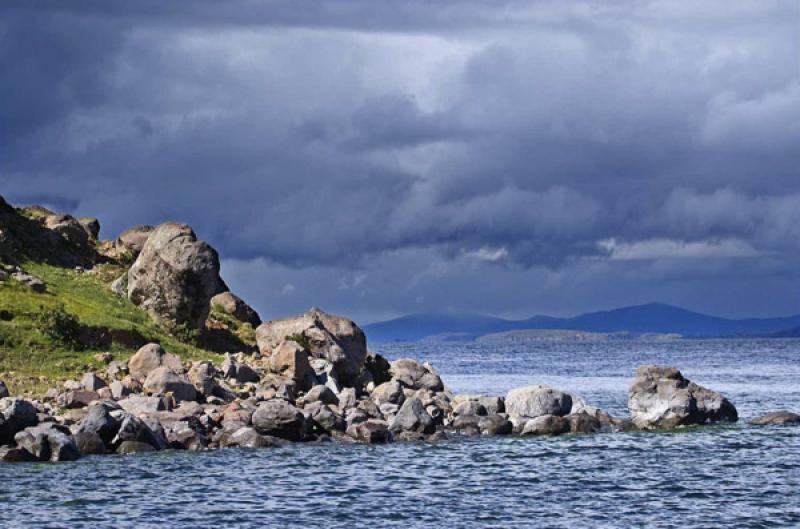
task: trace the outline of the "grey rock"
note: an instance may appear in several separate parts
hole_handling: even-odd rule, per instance
[[[97,435],[105,445],[110,446],[120,427],[120,421],[110,413],[109,407],[102,403],[96,403],[89,406],[87,415],[78,425],[76,429],[76,435],[80,432],[89,432]]]
[[[225,438],[224,444],[221,446],[230,447],[255,448],[261,448],[282,446],[287,441],[274,437],[261,435],[253,427],[241,427]]]
[[[115,241],[115,248],[118,254],[122,255],[126,254],[134,260],[142,250],[147,240],[155,228],[148,225],[139,225],[128,229],[121,234]]]
[[[171,392],[176,402],[197,400],[197,392],[195,387],[185,376],[176,374],[166,366],[162,366],[150,372],[147,377],[143,385],[144,390],[148,393],[153,394],[159,394],[163,395]]]
[[[67,428],[53,423],[43,423],[36,426],[29,427],[17,433],[14,438],[18,447],[25,450],[41,461],[72,461],[80,458],[80,453],[73,440]]]
[[[369,444],[382,444],[391,442],[392,435],[388,425],[385,421],[374,419],[370,419],[366,421],[353,424],[347,428],[347,435],[359,442]]]
[[[161,398],[153,396],[132,395],[127,398],[118,401],[119,406],[127,412],[137,416],[160,411],[166,409],[164,402]]]
[[[157,450],[150,444],[145,442],[137,441],[127,440],[121,442],[117,448],[116,452],[120,454],[128,454],[152,452]]]
[[[221,290],[224,284],[219,276],[220,265],[217,252],[205,242],[199,241],[190,227],[184,224],[166,223],[157,227],[149,236],[136,260],[128,272],[128,297],[135,304],[145,309],[156,322],[168,328],[183,326],[193,329],[202,329],[209,312],[211,298]]]
[[[444,386],[440,377],[430,366],[421,364],[415,360],[407,358],[391,361],[390,373],[392,378],[398,381],[406,387],[413,389],[427,389],[436,392],[444,390]]]
[[[494,413],[479,418],[477,426],[481,433],[481,434],[490,436],[511,434],[513,430],[513,426],[511,422],[508,418],[500,414]]]
[[[120,381],[113,381],[110,386],[112,396],[115,400],[119,400],[131,394],[131,390]]]
[[[91,217],[83,217],[77,220],[86,233],[89,239],[96,241],[98,240],[101,227],[98,219]]]
[[[547,415],[563,416],[570,413],[572,406],[572,399],[569,394],[541,385],[535,385],[526,387],[513,389],[508,393],[505,399],[505,407],[513,424],[521,426],[531,419]]]
[[[310,387],[315,374],[309,362],[310,353],[308,350],[293,340],[286,340],[277,345],[270,353],[269,360],[270,369],[274,372],[289,377],[301,385],[301,390]]]
[[[36,457],[31,454],[22,448],[7,446],[0,446],[0,461],[7,462],[33,462],[37,461]]]
[[[570,427],[570,433],[577,434],[590,434],[600,432],[607,429],[607,426],[602,423],[597,417],[586,412],[581,412],[579,413],[571,414],[564,417],[569,421]]]
[[[407,431],[413,431],[425,434],[433,433],[437,428],[432,418],[425,409],[420,399],[413,397],[405,400],[403,404],[389,425],[392,432]]]
[[[701,424],[716,422],[735,422],[738,418],[738,414],[733,404],[720,394],[689,381],[676,368],[647,365],[637,368],[636,378],[629,390],[628,407],[634,424],[639,428],[671,428],[679,426]]]
[[[527,421],[522,431],[522,435],[548,435],[552,436],[564,434],[570,432],[570,421],[560,415],[541,415]]]
[[[340,409],[347,409],[355,407],[357,403],[357,397],[356,392],[354,388],[343,388],[339,393],[338,397]]]
[[[194,363],[187,373],[187,378],[194,386],[197,392],[203,396],[212,396],[215,383],[214,378],[216,371],[212,363],[208,361],[201,361]]]
[[[90,431],[78,431],[73,434],[74,443],[81,455],[105,454],[106,450],[106,446],[98,434]]]
[[[785,410],[781,410],[768,413],[764,415],[754,418],[748,422],[753,425],[793,425],[800,424],[800,414],[793,413]]]
[[[129,372],[132,377],[139,380],[144,380],[149,374],[149,373],[157,368],[164,366],[175,372],[181,372],[183,368],[180,358],[174,354],[168,353],[158,344],[150,343],[140,348],[131,358],[128,363]]]
[[[127,274],[116,278],[110,285],[110,290],[115,294],[121,297],[127,297]]]
[[[46,292],[46,284],[39,278],[27,273],[21,272],[16,272],[11,275],[17,281],[25,285],[29,288],[36,293],[42,293]]]
[[[386,403],[401,405],[405,399],[405,396],[401,384],[395,380],[386,382],[376,387],[371,394],[372,400],[379,406]]]
[[[491,415],[505,412],[505,401],[504,397],[500,396],[482,396],[478,398],[478,402],[485,408],[487,414]]]
[[[84,389],[90,391],[96,391],[107,386],[106,382],[94,373],[90,372],[85,373],[80,382]]]
[[[477,400],[470,399],[468,400],[461,400],[452,408],[452,415],[456,417],[461,416],[475,415],[480,416],[484,416],[489,413],[483,404]]]
[[[344,431],[345,427],[345,422],[341,415],[335,412],[327,405],[320,401],[314,401],[305,407],[304,410],[310,417],[317,432],[322,431],[328,433],[334,431]]]
[[[0,444],[9,444],[13,441],[14,435],[23,429],[37,425],[39,421],[36,407],[30,402],[24,399],[7,397],[0,400],[0,417],[3,419],[0,422]]]
[[[362,330],[353,322],[346,318],[328,314],[318,309],[313,309],[305,314],[287,319],[269,321],[261,324],[257,329],[256,336],[259,348],[263,355],[271,355],[274,348],[293,336],[302,341],[313,357],[324,358],[332,363],[338,381],[346,386],[353,385],[362,371],[367,353],[366,346],[366,338]]]
[[[68,391],[64,396],[64,407],[70,409],[82,408],[87,406],[92,402],[99,399],[98,393],[94,391],[82,390],[76,390],[72,391]]]
[[[304,401],[308,403],[319,401],[323,402],[324,404],[335,405],[339,405],[339,399],[333,391],[329,387],[322,385],[316,385],[309,390],[304,397]]]
[[[121,422],[118,432],[112,441],[111,445],[118,448],[123,442],[130,441],[148,444],[154,449],[158,450],[166,447],[166,444],[160,435],[153,431],[144,420],[132,415],[125,415]]]
[[[274,400],[261,403],[252,416],[252,422],[253,426],[259,434],[272,436],[294,441],[299,441],[305,436],[307,427],[305,417],[301,411],[285,401]]]
[[[252,308],[240,298],[231,292],[224,292],[214,295],[210,301],[211,307],[221,311],[231,316],[244,323],[250,323],[254,328],[261,324],[261,320],[256,311]]]

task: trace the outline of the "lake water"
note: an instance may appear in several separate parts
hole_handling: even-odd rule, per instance
[[[674,365],[692,380],[725,393],[739,409],[741,420],[736,426],[699,428],[670,433],[625,433],[553,438],[483,438],[455,439],[434,445],[414,444],[367,446],[309,444],[254,451],[234,449],[195,453],[167,452],[121,457],[89,457],[73,463],[0,466],[0,527],[126,528],[197,527],[410,527],[414,528],[523,527],[687,527],[722,528],[800,527],[800,427],[750,428],[745,423],[750,417],[774,409],[800,410],[800,340],[726,341],[657,343],[541,344],[505,346],[476,344],[390,345],[373,347],[390,358],[411,357],[432,362],[454,392],[501,394],[514,387],[540,382],[577,393],[615,415],[626,416],[626,392],[636,366],[647,362]]]

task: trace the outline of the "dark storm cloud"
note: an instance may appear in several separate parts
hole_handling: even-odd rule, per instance
[[[751,303],[758,295],[744,276],[760,273],[776,292],[793,280],[800,248],[800,70],[797,60],[800,8],[792,2],[458,2],[352,0],[345,2],[9,2],[0,7],[0,63],[5,77],[0,89],[1,192],[14,202],[43,202],[74,213],[100,216],[108,238],[134,223],[184,219],[231,260],[230,274],[269,276],[276,281],[263,296],[294,307],[310,293],[331,298],[361,290],[366,309],[384,312],[442,308],[444,302],[498,312],[524,312],[534,307],[568,310],[552,292],[565,290],[568,276],[583,294],[573,306],[600,304],[603,299],[695,301],[697,274],[713,270],[709,306],[717,309],[727,289],[747,286]],[[614,277],[628,296],[611,296],[604,286]],[[669,297],[652,284],[670,284]]]

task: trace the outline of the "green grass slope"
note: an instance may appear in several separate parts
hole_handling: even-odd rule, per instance
[[[218,355],[209,349],[214,343],[200,336],[177,337],[169,334],[152,322],[147,314],[128,300],[113,293],[109,288],[110,282],[125,271],[123,267],[113,264],[96,265],[93,270],[86,272],[39,263],[23,263],[24,270],[41,278],[47,285],[47,293],[35,293],[26,286],[13,280],[0,284],[0,380],[4,380],[15,393],[38,392],[58,381],[76,377],[88,369],[102,369],[102,364],[93,358],[99,352],[113,352],[115,359],[127,359],[141,343],[156,342],[185,359],[218,359]]]

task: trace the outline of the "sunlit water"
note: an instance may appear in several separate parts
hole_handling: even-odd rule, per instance
[[[434,445],[410,444],[371,446],[311,444],[252,451],[234,449],[195,453],[169,452],[120,457],[88,457],[74,463],[0,466],[0,527],[126,528],[175,527],[595,527],[800,527],[800,427],[749,428],[744,422],[754,415],[774,409],[800,409],[800,341],[695,341],[668,343],[542,344],[526,346],[504,346],[471,344],[375,346],[390,358],[408,356],[432,362],[455,392],[501,394],[513,387],[540,382],[580,394],[616,415],[625,416],[626,391],[637,364],[658,363],[678,366],[688,378],[726,393],[744,418],[737,426],[693,429],[674,433],[637,433],[551,438],[487,438],[455,439]]]

